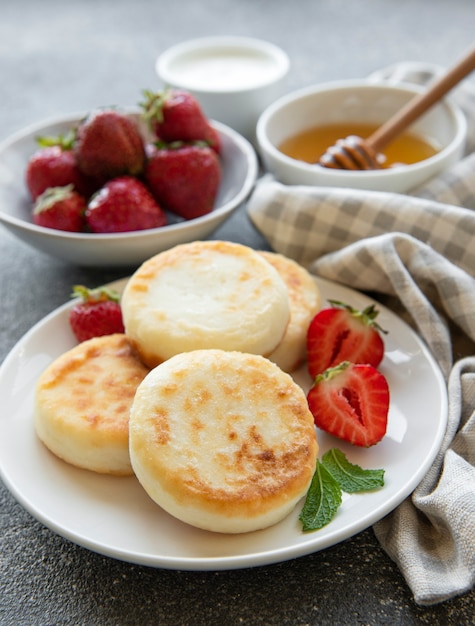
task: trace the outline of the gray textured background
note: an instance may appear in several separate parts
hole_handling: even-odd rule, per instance
[[[59,114],[86,110],[99,104],[137,104],[142,89],[158,86],[154,68],[156,56],[169,46],[185,39],[212,34],[249,35],[269,40],[285,48],[292,62],[288,90],[327,80],[362,77],[383,66],[408,59],[450,65],[474,42],[475,0],[213,0],[164,2],[155,0],[1,0],[0,11],[0,140],[28,125]],[[60,537],[33,519],[0,483],[0,625],[9,625],[282,624],[357,625],[474,624],[475,592],[434,607],[416,607],[400,573],[378,545],[370,529],[328,550],[285,563],[255,569],[226,572],[182,572],[158,570],[116,561],[85,550]],[[123,276],[127,271],[83,269],[67,265],[31,249],[0,228],[0,360],[33,324],[68,299],[72,283],[99,284]],[[243,207],[214,236],[261,247],[265,245],[248,221]]]

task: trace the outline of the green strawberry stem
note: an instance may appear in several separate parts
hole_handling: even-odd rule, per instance
[[[379,315],[379,311],[374,303],[361,310],[359,310],[347,304],[337,300],[329,299],[328,301],[334,308],[342,308],[348,311],[351,315],[365,323],[368,327],[373,327],[382,333],[387,334],[386,330],[382,329],[376,321],[377,316]]]
[[[166,89],[160,92],[153,92],[149,90],[144,90],[143,93],[145,99],[144,102],[139,103],[139,106],[144,109],[142,117],[148,123],[155,121],[159,123],[163,121],[163,104],[169,96],[169,89]]]
[[[109,300],[115,302],[119,302],[120,298],[119,294],[115,290],[104,287],[100,287],[93,289],[91,289],[83,285],[74,285],[71,297],[75,298],[79,297],[86,302],[100,302]]]
[[[348,361],[344,361],[333,367],[328,368],[323,372],[317,375],[315,379],[315,384],[320,383],[318,382],[328,381],[339,375],[352,364]]]
[[[211,143],[205,140],[198,140],[190,141],[176,140],[168,143],[162,140],[158,140],[152,143],[157,149],[164,150],[177,150],[181,148],[186,146],[205,147],[210,147]]]
[[[36,137],[36,141],[40,147],[45,148],[43,147],[60,146],[64,150],[71,150],[73,146],[76,139],[76,134],[75,129],[71,129],[65,134],[60,134],[56,136],[42,136]]]
[[[38,214],[53,206],[53,205],[66,199],[74,192],[74,184],[70,184],[62,187],[49,187],[41,194],[37,198],[33,210],[34,214]]]

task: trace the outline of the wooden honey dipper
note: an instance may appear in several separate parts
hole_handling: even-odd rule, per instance
[[[432,83],[428,90],[414,97],[400,110],[366,139],[353,135],[340,139],[322,155],[318,163],[322,166],[335,169],[358,170],[381,169],[381,152],[387,145],[430,108],[471,72],[475,69],[475,47],[463,57],[446,73]]]

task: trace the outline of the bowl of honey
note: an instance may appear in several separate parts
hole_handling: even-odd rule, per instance
[[[290,185],[300,185],[344,187],[405,193],[409,192],[452,165],[463,156],[467,131],[467,125],[464,113],[448,98],[435,105],[385,148],[379,169],[359,171],[331,169],[318,165],[322,154],[339,139],[354,135],[366,138],[414,97],[423,88],[409,84],[399,85],[353,80],[334,82],[305,88],[282,97],[267,108],[259,118],[256,132],[259,151],[265,166],[280,182]]]

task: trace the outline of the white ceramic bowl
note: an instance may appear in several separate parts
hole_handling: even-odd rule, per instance
[[[175,245],[207,237],[238,207],[243,203],[252,190],[258,174],[257,156],[249,142],[233,130],[222,124],[213,122],[220,135],[222,144],[221,160],[222,168],[222,180],[213,211],[207,215],[188,221],[177,221],[165,227],[125,233],[107,234],[72,233],[40,227],[33,224],[31,218],[32,203],[25,184],[25,174],[28,159],[37,148],[35,137],[42,135],[57,135],[64,132],[85,115],[73,114],[61,118],[37,124],[17,133],[0,144],[0,222],[17,237],[43,252],[80,266],[124,267],[137,265],[157,253]],[[129,113],[137,118],[139,113]]]
[[[285,81],[289,68],[289,58],[283,50],[269,42],[246,37],[218,36],[200,38],[181,43],[167,50],[158,57],[156,64],[156,72],[165,85],[183,89],[193,94],[199,101],[204,111],[209,118],[225,123],[252,141],[255,139],[255,128],[259,115],[273,102],[285,93]]]
[[[463,154],[467,129],[466,119],[459,108],[447,101],[437,104],[411,126],[411,131],[434,140],[442,148],[437,154],[422,161],[402,167],[365,171],[353,171],[335,170],[314,165],[286,156],[278,148],[282,141],[298,133],[316,126],[340,122],[371,123],[380,125],[400,109],[404,104],[421,90],[418,86],[383,84],[372,84],[367,81],[340,81],[309,87],[283,97],[268,107],[260,117],[257,126],[257,137],[258,147],[266,167],[284,184],[357,188],[405,193],[426,181],[457,161]]]

